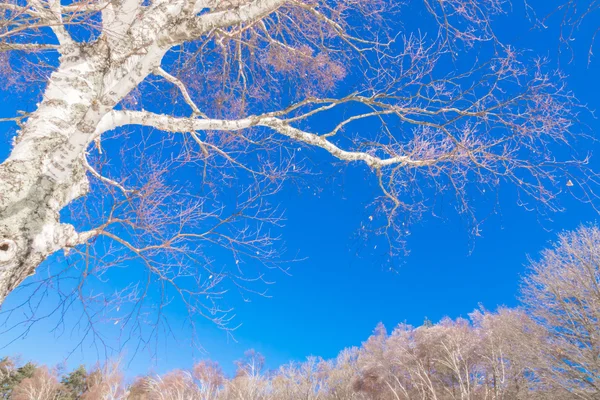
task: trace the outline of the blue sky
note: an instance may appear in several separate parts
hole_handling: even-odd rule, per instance
[[[268,276],[277,283],[269,287],[269,299],[251,295],[248,303],[233,292],[227,300],[236,310],[236,320],[243,324],[234,332],[235,342],[208,322],[201,322],[200,338],[206,353],[191,350],[185,339],[190,330],[182,326],[182,315],[176,310],[171,311],[170,318],[181,342],[169,341],[168,345],[160,349],[152,362],[146,354],[137,355],[128,365],[128,375],[190,367],[194,361],[205,357],[220,362],[226,371],[233,372],[232,361],[242,356],[245,349],[253,348],[265,355],[268,367],[272,368],[292,360],[302,360],[311,354],[331,359],[344,347],[358,345],[367,338],[378,322],[383,322],[389,329],[402,322],[419,325],[426,317],[435,322],[447,315],[453,318],[466,315],[480,305],[488,309],[518,305],[517,296],[519,277],[524,273],[528,255],[534,256],[554,239],[558,232],[597,220],[597,213],[590,207],[567,197],[561,199],[565,212],[547,215],[530,212],[518,206],[513,191],[503,187],[499,190],[499,207],[484,223],[481,237],[472,237],[466,221],[455,213],[450,203],[443,202],[435,217],[427,215],[413,227],[407,243],[409,254],[399,259],[393,272],[370,252],[363,252],[354,237],[362,221],[369,217],[365,207],[378,191],[373,179],[362,167],[354,166],[338,171],[331,168],[325,155],[317,152],[314,157],[322,174],[302,190],[289,186],[276,197],[286,211],[286,223],[281,233],[290,252],[305,260],[292,265],[291,276],[274,271]],[[600,58],[587,63],[587,53],[594,28],[593,20],[583,24],[573,45],[575,58],[571,63],[568,56],[559,57],[557,21],[552,19],[547,30],[533,30],[524,17],[524,10],[517,3],[511,16],[499,18],[496,29],[502,41],[561,62],[561,67],[568,75],[568,84],[580,101],[592,110],[600,108]],[[49,332],[55,321],[39,323],[26,337],[4,347],[0,354],[22,354],[23,359],[55,364],[65,360],[78,337],[67,333],[57,336]],[[70,355],[67,362],[71,367],[81,363],[92,364],[96,359],[95,350],[83,348]],[[11,116],[15,109],[31,108],[26,96],[0,106],[0,117]],[[581,117],[590,133],[600,132],[600,123],[585,111]],[[481,209],[490,209],[496,204],[475,204]],[[529,2],[534,7],[544,7],[544,1]],[[0,340],[0,345],[7,343],[11,337],[5,334]],[[5,142],[0,153],[4,157],[9,144]],[[7,132],[9,127],[0,124],[0,131]]]

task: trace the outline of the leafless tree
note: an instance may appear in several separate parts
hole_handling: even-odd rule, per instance
[[[354,373],[356,397],[363,393],[368,399],[424,399],[452,400],[461,399],[526,399],[567,398],[569,392],[550,387],[539,380],[545,366],[543,355],[548,343],[545,329],[537,324],[521,310],[500,308],[497,312],[476,311],[470,315],[470,320],[463,319],[451,320],[447,318],[438,323],[414,327],[401,324],[388,336],[382,326],[361,347],[356,364],[357,369]]]
[[[225,376],[218,364],[206,360],[198,363],[189,371],[175,370],[160,376],[138,378],[128,388],[123,382],[117,362],[96,367],[86,378],[81,399],[236,400],[541,400],[598,399],[600,311],[600,227],[584,226],[572,232],[562,233],[553,247],[542,252],[540,259],[532,262],[522,286],[523,308],[500,308],[493,313],[482,308],[471,313],[468,318],[445,318],[435,324],[430,322],[418,327],[400,323],[389,335],[382,323],[378,325],[371,336],[359,347],[344,349],[334,361],[311,357],[304,362],[287,364],[274,371],[265,371],[265,358],[251,349],[236,363],[237,371],[233,377]],[[59,399],[62,393],[69,393],[64,379],[60,382],[56,371],[30,363],[23,365],[6,357],[0,364],[0,386],[4,399]]]
[[[545,350],[547,359],[546,378],[553,384],[566,389],[582,398],[589,399],[597,398],[600,393],[600,289],[600,230],[596,227],[581,227],[575,231],[563,233],[553,248],[543,252],[539,261],[531,262],[531,272],[524,282],[523,297],[528,309],[540,324],[546,328],[551,338],[549,345]]]
[[[123,378],[118,361],[107,362],[103,367],[98,366],[89,374],[87,383],[88,387],[86,392],[82,395],[82,400],[117,400],[126,399],[128,396],[128,392],[124,383]]]
[[[324,370],[326,374],[326,380],[322,390],[325,394],[325,397],[337,400],[348,399],[359,399],[361,394],[356,391],[356,379],[358,378],[360,370],[357,362],[359,349],[354,347],[345,349],[333,360],[329,360],[324,366]]]
[[[482,398],[491,399],[538,399],[558,397],[559,393],[555,390],[550,389],[540,382],[539,376],[545,366],[543,360],[543,350],[547,344],[547,335],[545,329],[539,326],[521,309],[500,308],[496,313],[477,310],[470,315],[478,342],[476,353],[478,360],[478,369],[482,374],[480,381],[480,386],[477,391]]]
[[[522,60],[516,50],[496,42],[491,25],[492,15],[505,11],[504,1],[424,1],[432,19],[422,27],[430,35],[400,31],[399,20],[412,17],[393,0],[261,0],[229,1],[199,0],[83,0],[63,4],[58,0],[1,1],[0,29],[1,68],[7,84],[25,86],[41,99],[32,111],[6,119],[19,127],[7,159],[0,164],[0,301],[36,271],[45,259],[62,249],[69,255],[66,269],[50,270],[31,291],[38,294],[57,287],[60,300],[54,312],[64,312],[79,298],[84,337],[101,337],[92,325],[99,320],[110,321],[123,332],[122,343],[139,337],[146,345],[164,319],[163,307],[172,302],[187,307],[190,322],[203,315],[227,330],[232,315],[221,300],[229,286],[247,291],[252,282],[265,280],[262,269],[255,273],[244,267],[250,262],[278,268],[275,226],[281,223],[281,209],[270,201],[286,179],[309,170],[301,149],[318,151],[333,163],[356,163],[372,173],[382,190],[364,230],[387,235],[391,257],[401,250],[406,224],[433,206],[436,194],[451,192],[460,211],[478,220],[469,200],[473,194],[496,190],[501,182],[514,185],[524,206],[557,209],[556,195],[571,190],[590,202],[593,175],[584,169],[587,159],[556,148],[570,149],[574,101],[560,76],[545,67],[543,60]],[[488,60],[458,71],[446,68],[462,52],[470,65],[477,60],[467,52],[472,44],[498,49]],[[119,268],[127,266],[132,279],[120,280]],[[111,289],[89,291],[107,283]],[[160,300],[148,302],[149,292]]]
[[[282,400],[286,399],[293,400],[315,400],[323,398],[323,394],[327,376],[325,362],[315,357],[309,357],[304,363],[292,363],[282,366],[274,375],[271,379],[271,385],[272,391],[269,397],[275,400]]]
[[[570,400],[595,398],[593,390],[584,387],[582,373],[594,374],[560,358],[571,356],[573,343],[559,340],[538,318],[531,318],[524,310],[502,308],[495,312],[477,310],[467,319],[444,319],[436,324],[430,323],[416,328],[401,323],[390,335],[381,324],[361,347],[343,350],[335,360],[327,361],[312,357],[301,363],[291,363],[272,371],[264,371],[264,357],[250,350],[243,359],[237,362],[238,370],[234,377],[225,377],[216,364],[207,361],[199,362],[191,371],[175,370],[160,376],[137,378],[126,390],[115,365],[95,369],[88,377],[88,384],[81,395],[82,399],[243,400],[459,400]],[[45,368],[37,368],[31,377],[18,382],[11,399],[60,399],[59,393],[67,393],[58,381],[56,374]],[[574,367],[570,372],[566,365]]]
[[[191,374],[187,371],[175,370],[162,377],[152,378],[147,378],[145,382],[147,388],[146,392],[149,399],[166,400],[177,400],[200,399],[198,388],[195,383]]]
[[[127,389],[127,395],[128,393],[127,400],[144,400],[148,398],[149,391],[150,387],[147,383],[149,378],[143,377],[137,377],[131,384]]]
[[[261,354],[252,349],[246,352],[244,358],[236,361],[237,369],[236,376],[232,379],[226,382],[222,394],[222,398],[226,400],[260,400],[267,399],[269,394],[269,383],[263,373],[265,359]]]
[[[35,369],[32,377],[24,379],[14,388],[10,398],[16,400],[54,400],[58,399],[59,391],[59,383],[56,374],[48,369],[47,367],[39,367]]]
[[[204,360],[194,365],[193,370],[193,376],[197,383],[200,396],[200,399],[205,400],[211,400],[216,399],[218,394],[225,382],[225,377],[223,372],[218,364],[210,361]]]
[[[225,377],[218,364],[208,361],[202,361],[194,365],[192,372],[180,370],[172,371],[164,376],[150,377],[144,379],[137,385],[144,390],[145,398],[161,400],[216,400],[225,383]]]

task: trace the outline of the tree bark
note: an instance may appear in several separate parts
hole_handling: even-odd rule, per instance
[[[100,39],[92,44],[74,44],[62,54],[59,67],[51,76],[42,101],[28,119],[14,141],[14,146],[8,159],[0,165],[0,302],[26,278],[34,273],[37,266],[54,252],[83,243],[90,236],[78,234],[72,225],[60,223],[60,211],[74,200],[87,194],[89,185],[83,161],[84,152],[97,134],[98,122],[128,93],[135,87],[159,64],[164,52],[155,52],[151,55],[130,57],[112,65],[106,41]]]
[[[37,110],[30,115],[22,129],[14,140],[14,146],[8,159],[0,165],[0,302],[27,277],[33,274],[37,266],[50,255],[56,251],[76,244],[78,236],[72,225],[60,223],[60,210],[77,198],[86,194],[88,190],[88,182],[81,157],[94,133],[95,127],[103,114],[107,112],[106,107],[96,103],[102,76],[98,61],[105,50],[96,44],[85,46],[75,46],[62,54],[60,66],[52,75]],[[91,57],[84,53],[92,49],[96,56]]]
[[[38,265],[56,251],[82,244],[96,233],[92,232],[78,234],[72,225],[60,222],[60,211],[74,200],[86,194],[90,188],[83,159],[90,143],[101,134],[98,124],[119,102],[157,68],[170,45],[158,45],[158,39],[163,33],[159,26],[169,23],[169,6],[139,20],[125,33],[139,11],[139,0],[126,0],[117,11],[108,6],[103,15],[106,31],[92,43],[78,43],[67,38],[61,43],[59,65],[50,78],[41,103],[29,117],[14,141],[14,146],[7,160],[0,164],[0,302],[25,279],[33,274]],[[110,15],[111,10],[119,14]]]

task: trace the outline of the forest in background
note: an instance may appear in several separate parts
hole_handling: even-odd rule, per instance
[[[556,244],[542,253],[538,261],[532,261],[521,287],[522,308],[500,308],[496,311],[476,310],[467,318],[446,318],[435,324],[427,320],[419,328],[401,323],[389,334],[381,323],[361,346],[344,349],[332,361],[310,356],[305,362],[292,362],[272,371],[264,370],[264,356],[250,349],[238,362],[235,376],[227,377],[216,362],[204,360],[195,364],[191,370],[174,370],[162,375],[149,375],[126,381],[116,360],[88,371],[82,366],[71,372],[32,363],[21,364],[11,357],[4,358],[0,364],[0,385],[2,398],[20,400],[131,399],[182,400],[279,400],[322,399],[393,400],[406,399],[439,400],[462,399],[599,399],[600,393],[600,228],[592,226],[561,234]]]

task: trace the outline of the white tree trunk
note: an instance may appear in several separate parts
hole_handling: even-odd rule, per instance
[[[59,223],[59,211],[73,200],[85,194],[88,189],[88,183],[80,157],[94,132],[96,124],[102,116],[102,108],[94,105],[94,97],[98,94],[99,73],[91,61],[76,48],[61,57],[61,66],[52,75],[42,101],[26,123],[15,139],[14,147],[8,159],[0,165],[0,301],[28,276],[33,274],[37,266],[52,253],[73,244],[78,237],[72,226]]]
[[[10,155],[0,166],[0,302],[25,279],[34,273],[38,265],[54,252],[81,244],[98,232],[77,233],[72,225],[60,223],[60,211],[75,199],[87,194],[89,184],[86,175],[85,151],[91,142],[106,130],[116,128],[121,124],[112,112],[115,106],[150,74],[158,70],[163,57],[169,49],[186,41],[201,39],[207,32],[259,19],[285,4],[289,0],[253,0],[230,9],[210,0],[154,0],[149,7],[140,0],[121,0],[102,4],[102,34],[92,43],[79,43],[73,40],[62,24],[62,15],[72,11],[58,1],[34,3],[35,15],[51,27],[60,44],[54,46],[61,55],[58,68],[51,76],[41,102],[30,116],[16,138]],[[284,126],[283,133],[289,136],[300,134]],[[208,7],[212,12],[198,14]],[[140,124],[136,119],[129,123]]]
[[[37,266],[54,252],[80,244],[89,238],[89,234],[79,235],[72,226],[60,222],[60,211],[71,202],[87,193],[89,185],[83,161],[84,153],[96,134],[98,123],[117,103],[143,80],[159,64],[164,52],[151,47],[143,56],[137,55],[112,63],[106,41],[99,40],[90,45],[78,44],[63,52],[58,69],[52,74],[41,103],[28,119],[16,138],[9,158],[0,165],[0,302],[26,278],[34,273]]]

